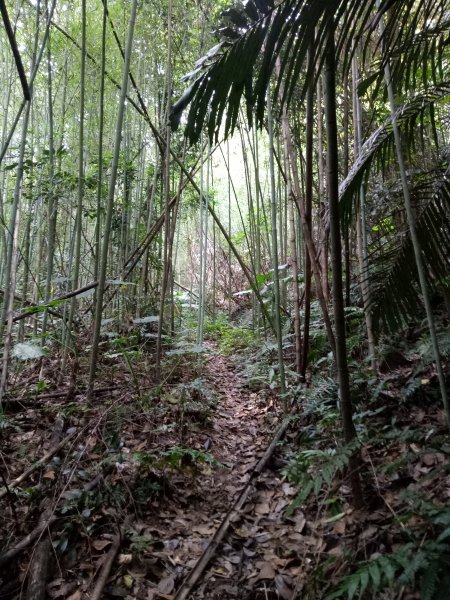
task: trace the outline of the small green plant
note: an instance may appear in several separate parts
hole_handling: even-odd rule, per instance
[[[205,335],[216,341],[221,352],[228,355],[238,350],[245,349],[254,345],[255,339],[254,332],[250,329],[243,327],[236,327],[230,324],[224,315],[219,315],[215,321],[208,322],[205,326]]]
[[[406,543],[393,553],[379,556],[371,560],[361,563],[357,571],[343,579],[337,590],[326,596],[325,600],[334,600],[344,597],[350,600],[356,597],[362,598],[365,592],[369,590],[374,594],[386,588],[398,590],[405,586],[413,586],[418,580],[421,594],[421,600],[442,600],[448,597],[448,591],[450,587],[450,545],[442,542],[444,538],[438,538],[438,541],[430,540],[426,542],[419,548],[413,543]],[[450,529],[447,533],[446,538],[450,537]]]
[[[337,449],[330,449],[324,450],[314,449],[301,451],[296,454],[284,470],[283,473],[288,479],[299,487],[301,491],[292,502],[288,509],[288,514],[292,514],[298,506],[299,508],[311,494],[318,496],[322,490],[324,486],[330,487],[337,473],[345,470],[349,463],[350,458],[354,450],[354,446],[347,446]]]
[[[196,466],[199,464],[208,464],[220,467],[225,466],[221,463],[210,454],[206,452],[197,450],[190,448],[174,447],[162,452],[161,459],[166,465],[175,470],[182,470],[184,466]]]
[[[380,591],[388,589],[397,591],[405,587],[420,591],[420,600],[442,600],[448,597],[450,586],[450,509],[445,506],[438,506],[414,492],[408,490],[403,496],[411,509],[403,519],[406,525],[411,516],[419,514],[423,520],[422,527],[403,530],[410,539],[391,553],[374,555],[371,559],[359,563],[355,572],[343,578],[336,589],[326,596],[324,600],[333,600],[344,597],[350,600],[356,597],[363,598],[364,594],[371,593],[371,597],[379,597]]]
[[[186,466],[195,466],[201,464],[208,464],[220,467],[224,466],[210,454],[206,452],[190,448],[178,447],[173,447],[164,451],[146,452],[136,452],[132,455],[134,460],[139,464],[159,468],[169,468],[175,470],[182,470]]]

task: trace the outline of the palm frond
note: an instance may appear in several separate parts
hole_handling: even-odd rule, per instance
[[[357,196],[361,185],[368,175],[374,160],[381,156],[380,167],[385,166],[386,160],[393,143],[393,121],[390,116],[382,125],[375,130],[362,146],[359,156],[353,164],[345,180],[341,183],[339,191],[340,195],[341,214],[345,221],[349,222],[351,218],[354,204],[357,200]],[[396,112],[395,119],[402,130],[410,133],[408,141],[412,142],[418,131],[414,126],[421,115],[430,111],[439,103],[448,100],[450,93],[450,80],[437,86],[416,93],[403,104]],[[407,145],[412,148],[412,143]]]
[[[371,257],[370,284],[371,306],[375,322],[379,329],[383,327],[393,333],[406,324],[411,317],[416,316],[422,309],[422,303],[416,265],[410,236],[408,230],[401,234],[397,231],[393,232],[388,253],[384,249]],[[416,227],[426,271],[428,287],[435,290],[439,283],[449,274],[450,232],[448,226],[450,219],[450,170],[447,159],[443,165],[416,178],[411,190],[413,202],[423,207],[416,219]]]
[[[442,57],[447,44],[439,27],[445,20],[446,0],[383,0],[377,12],[376,0],[337,0],[333,4],[326,0],[283,0],[276,6],[267,0],[250,0],[245,4],[239,4],[224,13],[225,23],[217,32],[222,41],[198,62],[192,74],[196,78],[190,87],[174,105],[171,116],[172,127],[177,128],[183,111],[190,104],[186,133],[191,142],[197,141],[206,122],[210,138],[217,138],[225,115],[225,137],[232,131],[236,123],[241,101],[245,101],[249,122],[255,116],[259,124],[263,123],[267,92],[276,61],[280,58],[280,71],[273,95],[278,98],[281,80],[285,82],[282,102],[289,102],[298,87],[302,96],[322,68],[327,16],[331,10],[335,19],[337,35],[337,49],[341,57],[344,71],[349,67],[351,57],[360,43],[367,50],[370,46],[378,61],[375,77],[381,78],[386,60],[401,58],[395,62],[404,75],[411,72],[419,63],[429,65],[432,50],[441,52]],[[305,60],[311,40],[315,40],[313,51],[314,72],[305,73]],[[382,16],[386,21],[383,39],[378,35],[378,23]],[[407,53],[408,43],[414,38],[417,42],[414,47],[415,52]],[[432,35],[439,31],[439,41]],[[430,77],[430,82],[444,78]],[[431,18],[433,27],[427,27]]]

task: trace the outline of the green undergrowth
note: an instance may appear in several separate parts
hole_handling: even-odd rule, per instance
[[[213,321],[208,320],[205,326],[205,336],[215,342],[220,352],[228,356],[239,351],[251,349],[257,343],[258,339],[253,330],[247,327],[240,327],[232,325],[224,315],[220,315]]]
[[[449,596],[450,578],[450,437],[446,429],[429,340],[426,334],[413,332],[410,338],[404,336],[393,352],[391,343],[381,348],[379,359],[383,371],[374,374],[366,362],[350,355],[351,386],[357,439],[351,446],[341,445],[341,422],[338,389],[323,361],[312,365],[313,377],[310,388],[298,385],[290,389],[291,396],[299,405],[294,448],[287,452],[282,475],[299,490],[286,515],[290,516],[301,510],[312,522],[311,529],[323,538],[323,552],[309,556],[310,563],[303,576],[305,581],[301,597],[308,600],[371,599],[395,600],[409,593],[422,600],[446,600]],[[356,454],[361,457],[360,466],[366,505],[356,513],[351,507],[348,473],[351,459]],[[450,338],[448,326],[441,326],[438,331],[443,356],[447,358]],[[354,350],[358,353],[357,332],[355,328]]]

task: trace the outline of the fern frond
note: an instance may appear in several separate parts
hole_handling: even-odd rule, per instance
[[[433,600],[435,592],[437,587],[439,574],[439,563],[435,560],[426,571],[422,579],[421,586],[421,600]]]
[[[346,223],[350,221],[361,185],[369,173],[374,161],[380,158],[380,168],[386,165],[386,158],[393,147],[393,121],[390,116],[383,124],[376,129],[364,143],[356,160],[353,164],[347,176],[341,184],[339,189],[340,199],[340,208],[342,217]],[[416,91],[396,110],[395,120],[402,131],[411,131],[419,116],[430,111],[434,107],[447,100],[450,93],[450,80],[420,91]]]
[[[404,544],[394,553],[383,555],[361,564],[356,572],[345,577],[336,590],[326,596],[324,600],[334,600],[346,596],[348,600],[352,600],[358,592],[360,598],[368,588],[375,594],[379,593],[382,589],[399,589],[403,586],[414,586],[416,579],[420,578],[421,600],[442,600],[440,593],[442,586],[442,581],[446,576],[450,565],[449,546],[432,541],[428,541],[418,551],[413,543]]]

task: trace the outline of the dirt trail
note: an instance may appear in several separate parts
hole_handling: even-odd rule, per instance
[[[160,559],[155,574],[156,589],[149,593],[148,598],[158,598],[158,591],[171,597],[195,564],[248,480],[253,469],[270,441],[270,435],[276,425],[276,418],[261,401],[258,395],[243,390],[242,380],[229,360],[214,351],[207,359],[205,378],[214,387],[220,398],[209,429],[205,431],[204,447],[223,467],[205,465],[192,478],[181,476],[172,481],[172,486],[176,484],[176,495],[172,495],[168,503],[161,501],[152,516],[141,525],[151,534],[159,536],[165,546],[160,552],[152,553],[153,560]],[[236,578],[235,568],[242,571],[242,552],[224,559],[223,554],[230,555],[232,547],[225,543],[207,570],[191,598],[216,598],[237,597],[226,592],[229,577]],[[159,579],[161,563],[165,565],[165,574]]]
[[[142,524],[142,533],[158,537],[162,544],[159,552],[154,548],[146,565],[145,581],[147,598],[173,598],[183,581],[195,565],[252,474],[254,468],[269,444],[280,418],[257,394],[243,389],[242,380],[229,360],[215,352],[208,357],[205,377],[221,396],[211,425],[205,436],[205,447],[224,467],[206,465],[192,479],[182,476],[171,482],[177,489],[168,502],[158,502],[152,515],[147,517]],[[276,472],[268,469],[257,479],[248,502],[244,506],[241,519],[232,524],[229,531],[189,598],[210,600],[232,598],[291,598],[295,581],[292,575],[283,575],[284,567],[290,562],[288,547],[284,547],[283,536],[293,533],[304,526],[304,518],[287,524],[281,514],[292,498],[294,491],[288,484],[281,482]]]

